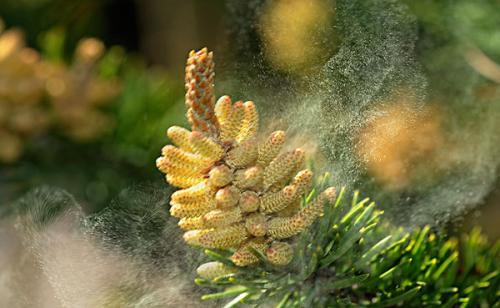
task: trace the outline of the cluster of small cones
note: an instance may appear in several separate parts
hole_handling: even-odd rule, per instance
[[[162,150],[162,156],[157,159],[157,167],[164,173],[169,184],[182,188],[172,194],[170,212],[172,216],[180,218],[179,226],[185,230],[184,239],[190,245],[214,249],[233,249],[232,262],[238,266],[248,266],[259,262],[256,251],[265,255],[270,263],[281,266],[288,264],[293,259],[293,249],[287,241],[303,231],[321,215],[324,203],[333,201],[336,192],[333,187],[326,190],[313,201],[301,208],[302,198],[312,185],[313,173],[304,167],[304,150],[298,149],[281,153],[285,138],[284,131],[275,131],[259,143],[257,137],[259,118],[254,102],[232,102],[229,96],[223,96],[216,101],[214,94],[214,71],[213,54],[205,49],[189,54],[186,70],[186,92],[187,117],[192,126],[192,131],[176,126],[168,128],[167,134],[174,145],[167,145]],[[197,272],[203,277],[210,277],[224,267],[218,262],[201,265]]]
[[[94,140],[109,131],[114,125],[113,118],[105,113],[101,108],[111,103],[120,92],[120,86],[118,81],[114,79],[103,79],[96,76],[97,65],[105,52],[105,47],[102,42],[94,38],[87,38],[79,41],[74,54],[73,63],[69,66],[61,62],[45,62],[42,67],[42,77],[45,82],[46,91],[50,99],[57,126],[67,135],[73,139],[79,141]]]
[[[36,51],[25,47],[22,33],[18,30],[8,30],[3,32],[0,28],[0,162],[11,162],[16,160],[22,152],[24,140],[45,130],[48,124],[48,115],[41,105],[41,100],[43,93],[43,82],[37,75],[40,63],[40,57]]]
[[[44,60],[36,50],[26,47],[23,32],[17,29],[4,30],[0,19],[0,162],[14,162],[21,155],[25,142],[34,136],[42,134],[52,126],[57,126],[66,134],[76,140],[92,140],[103,134],[112,124],[111,119],[100,110],[101,106],[110,102],[119,94],[119,87],[116,81],[96,79],[96,64],[104,52],[104,45],[96,39],[85,39],[80,42],[76,50],[74,62],[70,68],[64,64]],[[44,103],[44,98],[48,98],[48,105]]]

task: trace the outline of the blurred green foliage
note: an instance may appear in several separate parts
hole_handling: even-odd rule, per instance
[[[138,50],[138,25],[136,13],[137,3],[133,0],[81,0],[77,1],[69,0],[5,0],[0,2],[0,14],[8,26],[20,27],[26,32],[29,45],[36,46],[39,40],[40,35],[54,28],[63,28],[67,33],[67,40],[68,48],[65,55],[69,55],[80,39],[86,36],[100,37],[108,44],[117,44],[125,46],[128,50]]]
[[[155,169],[154,162],[161,148],[167,142],[166,129],[174,124],[187,124],[184,116],[185,108],[182,100],[183,96],[183,85],[170,79],[165,73],[150,71],[135,67],[128,67],[123,75],[123,90],[118,102],[116,111],[117,125],[115,132],[108,141],[114,147],[117,155],[136,165],[150,170]]]
[[[19,1],[11,0],[5,0],[0,2],[0,13],[5,20],[8,26],[13,26],[20,27],[26,32],[29,45],[35,46],[38,40],[39,35],[55,27],[60,27],[65,29],[68,33],[68,40],[71,46],[75,46],[77,41],[84,36],[102,36],[103,32],[105,13],[104,15],[103,6],[111,1],[91,0],[74,1],[60,0],[23,0]]]

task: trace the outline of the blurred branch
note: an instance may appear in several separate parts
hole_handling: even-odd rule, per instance
[[[486,78],[490,80],[500,84],[500,65],[495,62],[490,58],[483,52],[478,48],[474,46],[470,46],[465,52],[464,56],[468,64],[481,75]]]
[[[220,42],[222,36],[222,1],[211,1],[205,4],[205,1],[193,0],[178,1],[174,0],[142,0],[136,2],[139,11],[140,41],[141,49],[147,59],[152,63],[161,65],[171,72],[174,76],[183,76],[185,58],[189,50],[209,45],[212,49]]]

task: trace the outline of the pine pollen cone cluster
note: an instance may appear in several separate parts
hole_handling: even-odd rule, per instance
[[[259,263],[256,251],[265,255],[270,263],[281,266],[288,264],[293,259],[293,249],[287,241],[307,228],[322,214],[324,204],[335,199],[335,189],[331,187],[322,192],[316,199],[301,207],[302,198],[311,188],[313,177],[312,171],[302,168],[305,163],[304,150],[281,151],[285,140],[285,131],[275,131],[259,143],[257,137],[259,118],[255,105],[252,101],[232,103],[230,96],[222,96],[216,101],[214,93],[214,69],[213,54],[205,48],[196,52],[191,50],[186,67],[186,94],[187,116],[193,131],[176,126],[170,127],[166,133],[174,145],[166,145],[156,163],[159,170],[165,173],[167,182],[182,189],[172,193],[170,215],[180,218],[179,226],[186,231],[183,237],[188,244],[211,249],[234,249],[231,259],[236,266],[247,266]],[[199,268],[204,272],[216,271],[220,264],[209,263]]]
[[[91,38],[82,39],[77,46],[72,63],[68,65],[61,60],[52,60],[45,58],[35,50],[27,47],[23,32],[18,29],[3,29],[3,24],[0,18],[0,163],[13,163],[19,159],[25,146],[32,138],[42,135],[53,128],[58,128],[74,141],[92,141],[102,136],[113,127],[114,121],[102,107],[112,104],[120,93],[121,87],[118,80],[109,78],[104,79],[99,76],[98,68],[106,52],[104,44],[99,40]]]

